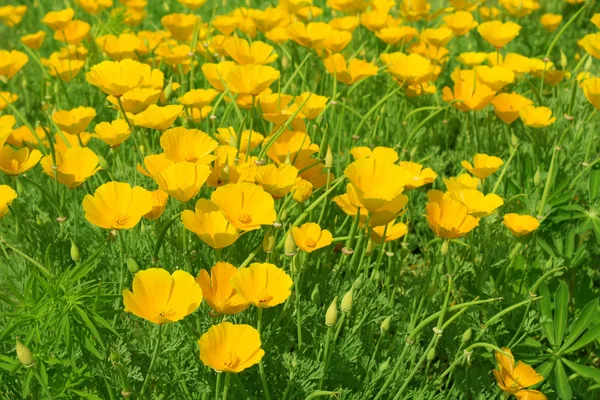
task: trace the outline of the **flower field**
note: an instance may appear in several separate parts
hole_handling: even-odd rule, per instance
[[[600,399],[600,3],[596,0],[163,0],[5,0],[0,9],[0,399],[226,399],[305,400],[323,398],[364,400],[445,399]]]

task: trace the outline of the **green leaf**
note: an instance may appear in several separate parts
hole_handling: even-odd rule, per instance
[[[84,338],[84,345],[86,349],[87,349],[95,356],[100,360],[104,360],[105,358],[97,349],[92,341],[86,336]]]
[[[600,220],[599,218],[595,218],[590,221],[592,221],[592,225],[596,239],[597,244],[600,245]]]
[[[599,305],[599,299],[597,298],[590,302],[584,307],[579,316],[571,325],[570,332],[565,341],[560,349],[562,351],[569,346],[574,343],[577,339],[590,325],[593,321],[596,315]]]
[[[577,227],[572,227],[567,233],[565,239],[565,244],[564,255],[567,259],[571,259],[573,257],[575,246],[575,239]]]
[[[558,290],[555,295],[554,306],[555,304],[554,317],[554,321],[555,341],[557,346],[561,344],[567,324],[569,295],[568,289],[565,283],[561,282],[559,286]]]
[[[541,296],[542,296],[538,303],[541,315],[545,321],[542,325],[542,329],[545,336],[548,340],[551,345],[555,346],[555,341],[554,326],[552,322],[552,315],[550,298],[550,294],[547,286],[544,282],[540,287],[539,291]]]
[[[600,193],[600,168],[594,168],[590,170],[589,181],[589,201],[591,202],[595,201]]]
[[[568,354],[573,352],[600,338],[600,322],[592,327],[571,346],[567,349],[564,353]]]
[[[555,386],[558,396],[563,400],[570,400],[572,397],[572,389],[569,382],[568,377],[565,370],[561,360],[557,360],[555,370]]]
[[[92,400],[102,400],[101,398],[93,394],[88,393],[83,391],[72,389],[71,390],[71,391],[81,397]]]
[[[543,363],[539,366],[537,367],[536,372],[543,376],[545,378],[547,378],[550,374],[551,373],[553,368],[554,368],[554,360],[548,360]]]
[[[598,383],[600,383],[600,369],[595,368],[576,363],[570,361],[563,357],[562,361],[571,369],[576,373],[582,377],[596,381]]]
[[[551,257],[556,258],[556,255],[554,251],[550,245],[539,236],[538,236],[536,240],[538,245],[551,256]]]
[[[77,311],[81,317],[84,323],[92,333],[104,349],[105,346],[99,333],[95,326],[91,321],[84,310],[79,307],[80,306],[75,305],[74,307]]]

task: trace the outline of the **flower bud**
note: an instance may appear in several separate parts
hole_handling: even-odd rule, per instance
[[[560,50],[560,62],[561,68],[562,70],[566,70],[568,63],[567,57],[566,56],[562,50]]]
[[[18,360],[27,368],[29,368],[33,366],[34,365],[34,361],[33,356],[29,348],[27,347],[17,339],[16,342],[16,351]]]
[[[541,172],[539,166],[538,166],[534,175],[533,181],[535,186],[536,186],[540,185],[541,181]]]
[[[379,368],[379,372],[382,373],[389,369],[390,363],[391,358],[389,356],[386,361],[381,364],[380,364]]]
[[[295,276],[300,273],[301,269],[301,261],[299,255],[297,255],[292,258],[291,267],[292,271]]]
[[[469,328],[463,333],[462,340],[463,344],[464,343],[468,342],[471,338],[472,334],[472,330],[473,329]]]
[[[101,169],[106,169],[109,167],[108,163],[104,157],[101,155],[99,154],[97,155],[98,159],[98,165],[103,168]]]
[[[391,316],[387,316],[381,324],[380,326],[380,330],[382,334],[386,334],[389,332],[391,324]]]
[[[519,145],[519,140],[517,136],[512,133],[511,134],[511,144],[514,148],[515,147]]]
[[[372,274],[371,277],[372,280],[376,281],[380,280],[381,276],[381,274],[379,270],[375,269]]]
[[[136,261],[132,258],[128,258],[127,261],[127,267],[129,271],[133,274],[137,273],[139,271],[139,267]]]
[[[342,312],[347,313],[351,311],[353,303],[353,288],[351,287],[349,291],[343,296],[341,303],[341,308]]]
[[[23,184],[21,179],[16,179],[16,191],[18,195],[22,195],[24,193],[24,189]]]
[[[449,249],[449,242],[446,240],[444,240],[441,247],[440,251],[443,256],[444,256],[448,253]]]
[[[275,235],[272,229],[268,229],[265,234],[263,241],[263,251],[268,254],[273,252],[275,245],[276,240]]]
[[[72,240],[71,239],[70,256],[71,258],[74,262],[78,262],[80,259],[80,252],[78,247],[74,241]]]
[[[435,357],[435,348],[431,348],[427,354],[427,359],[430,363]]]
[[[336,324],[338,317],[337,300],[337,296],[336,296],[330,305],[326,313],[325,324],[330,327],[334,326]]]
[[[353,287],[354,288],[358,289],[357,290],[361,288],[363,283],[363,274],[361,273],[356,279],[354,282]]]
[[[592,69],[593,61],[593,57],[588,57],[584,66],[585,72],[590,71],[591,67]]]
[[[290,229],[287,234],[286,237],[284,248],[285,255],[289,257],[293,257],[295,254],[296,256],[297,248]]]
[[[119,362],[120,360],[120,355],[115,351],[111,351],[109,360],[114,364]]]
[[[365,251],[367,256],[371,255],[373,251],[374,246],[373,241],[369,239],[367,243],[367,246]]]
[[[333,156],[330,145],[328,147],[325,158],[325,168],[330,169],[332,168],[333,164]]]
[[[317,283],[314,288],[311,294],[311,299],[317,308],[318,307],[319,307],[321,303],[321,298],[319,284]]]

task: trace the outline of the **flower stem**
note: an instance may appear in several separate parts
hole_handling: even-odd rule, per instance
[[[215,400],[219,400],[220,396],[220,389],[223,372],[217,372],[217,377],[215,387]]]
[[[160,348],[162,337],[163,325],[161,324],[158,328],[158,332],[155,346],[151,361],[145,378],[142,387],[140,391],[140,397],[142,397],[149,381],[151,373],[155,364],[158,352]]]
[[[265,397],[266,400],[271,400],[271,398],[268,386],[264,369],[264,365],[262,359],[259,362],[259,370]],[[262,317],[263,309],[259,307],[256,309],[258,310],[257,325],[257,330],[259,334],[261,333],[262,323]]]
[[[223,396],[222,400],[227,400],[228,392],[230,381],[230,373],[228,372],[227,371],[224,386]]]
[[[329,358],[330,344],[332,332],[334,328],[334,326],[329,326],[327,329],[327,333],[325,341],[325,346],[323,364],[323,368],[322,375],[319,382],[318,389],[320,390],[323,388],[324,382],[329,364]]]

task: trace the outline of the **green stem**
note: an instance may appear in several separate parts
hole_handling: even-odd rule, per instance
[[[177,213],[169,220],[167,221],[160,232],[155,245],[153,255],[152,261],[154,264],[158,260],[158,256],[160,249],[165,237],[168,230],[173,223],[178,219],[181,214],[182,213]]]
[[[227,371],[224,386],[223,396],[222,400],[227,400],[231,374],[228,372]]]
[[[140,391],[140,397],[143,397],[144,391],[148,384],[150,377],[152,371],[155,364],[156,360],[160,347],[162,338],[163,330],[163,326],[161,323],[158,328],[158,332],[154,350],[148,370]]]
[[[517,152],[518,146],[514,149],[507,162],[504,166],[499,177],[494,186],[491,192],[493,194],[495,194],[507,171],[509,166]]]
[[[220,398],[220,389],[223,372],[217,372],[217,377],[215,387],[215,400],[219,400]]]
[[[267,400],[271,400],[271,398],[267,382],[262,357],[259,363],[259,370],[262,384],[265,398]],[[257,330],[260,335],[262,328],[262,319],[263,309],[259,307],[257,309],[258,316],[257,317]]]
[[[37,370],[36,366],[32,366],[32,371],[34,375],[38,381],[45,395],[49,400],[53,400],[53,397],[49,389],[44,381],[43,381],[41,376]]]
[[[538,209],[538,216],[542,216],[547,198],[549,193],[550,188],[553,179],[554,171],[558,149],[557,145],[555,145],[553,150],[553,154],[550,167],[548,173],[546,182],[541,200]]]
[[[325,341],[324,357],[323,362],[323,369],[321,377],[318,386],[319,391],[323,388],[324,382],[329,364],[329,358],[330,344],[332,333],[334,326],[329,326],[327,329],[327,333]]]

